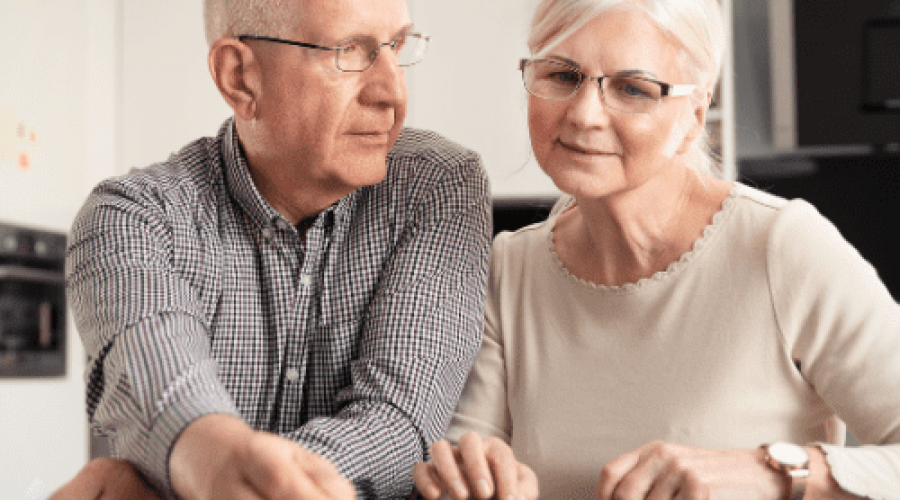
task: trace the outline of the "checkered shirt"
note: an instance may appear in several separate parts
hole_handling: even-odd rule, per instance
[[[319,214],[304,238],[261,197],[251,180],[232,121],[227,120],[216,137],[194,141],[165,162],[101,183],[91,194],[73,224],[67,260],[67,292],[87,354],[87,410],[94,430],[109,436],[115,454],[136,463],[160,489],[172,495],[167,459],[178,434],[192,421],[211,412],[239,415],[255,429],[278,433],[331,460],[365,498],[403,498],[412,492],[411,467],[427,457],[428,446],[443,435],[467,374],[480,345],[490,237],[490,200],[487,180],[479,157],[433,133],[405,128],[387,159],[387,178],[378,185],[361,188]]]

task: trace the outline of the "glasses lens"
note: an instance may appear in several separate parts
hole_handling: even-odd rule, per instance
[[[336,55],[336,63],[339,69],[343,71],[354,72],[363,71],[372,65],[377,55],[378,45],[374,39],[365,37],[346,40],[337,46]]]
[[[528,61],[524,67],[523,76],[526,89],[532,94],[543,98],[555,100],[565,100],[572,96],[579,88],[583,77],[578,71],[567,65],[550,61]]]
[[[428,39],[419,34],[408,34],[397,38],[394,50],[397,56],[399,66],[410,66],[422,61],[424,58],[428,43]]]
[[[660,85],[654,82],[638,78],[628,77],[609,77],[602,80],[602,91],[605,103],[610,107],[617,110],[632,113],[646,113],[655,110],[662,96],[662,89]]]
[[[336,64],[340,70],[348,72],[359,72],[368,69],[375,61],[382,46],[388,46],[395,51],[399,66],[410,66],[423,60],[427,47],[428,39],[421,34],[408,34],[400,36],[389,44],[381,44],[372,37],[361,37],[348,40],[338,45],[336,53]]]

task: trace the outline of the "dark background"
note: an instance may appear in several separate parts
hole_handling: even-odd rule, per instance
[[[862,110],[865,74],[871,72],[882,80],[888,70],[882,67],[866,69],[864,40],[866,23],[876,20],[900,19],[900,6],[890,0],[794,0],[794,12],[798,147],[895,144],[900,142],[900,109],[890,113],[867,113]],[[893,58],[876,57],[872,60],[894,63],[894,68],[900,67],[900,47],[877,47],[879,54],[889,54]],[[879,40],[888,40],[892,38],[882,31]]]
[[[846,239],[875,267],[896,301],[900,296],[900,224],[900,154],[875,154],[863,156],[789,158],[766,160],[745,161],[740,164],[740,182],[789,199],[801,198],[811,203],[834,224]]]

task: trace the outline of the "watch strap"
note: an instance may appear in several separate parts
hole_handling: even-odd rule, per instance
[[[784,475],[787,482],[789,495],[786,498],[790,500],[803,500],[806,490],[808,478],[810,473],[808,461],[801,466],[792,466],[781,462],[773,457],[769,449],[770,444],[764,444],[761,447],[765,453],[765,461],[767,465],[776,471]]]
[[[798,470],[785,470],[790,486],[790,493],[789,500],[803,500],[806,490],[807,482],[810,470],[806,469]]]

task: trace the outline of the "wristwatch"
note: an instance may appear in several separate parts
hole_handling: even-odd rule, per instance
[[[795,444],[780,442],[761,445],[766,454],[765,461],[769,466],[785,475],[788,482],[789,500],[802,500],[805,494],[807,482],[810,473],[809,468],[809,454],[804,448]]]

